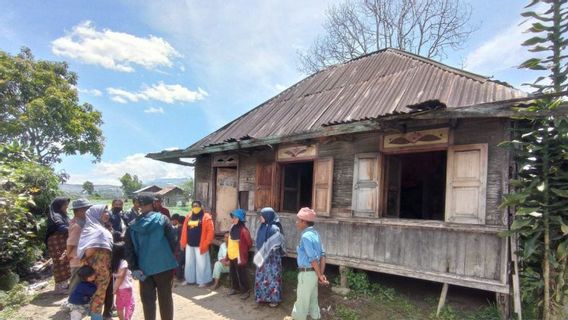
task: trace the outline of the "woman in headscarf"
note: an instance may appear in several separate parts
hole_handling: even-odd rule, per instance
[[[279,217],[272,208],[267,207],[260,210],[259,217],[261,224],[257,232],[256,241],[256,248],[257,252],[253,259],[257,267],[255,275],[255,299],[257,303],[269,303],[269,307],[277,307],[281,301],[282,271],[282,267],[281,258],[284,253],[285,248],[282,227],[279,221]]]
[[[97,290],[92,298],[90,307],[91,317],[92,320],[102,320],[102,311],[108,286],[111,279],[111,257],[113,240],[111,232],[104,226],[109,220],[109,213],[106,205],[94,205],[87,210],[86,215],[86,222],[80,236],[77,253],[83,264],[91,266],[95,271],[97,276],[95,282]]]
[[[198,284],[200,288],[204,287],[212,281],[211,264],[209,252],[209,247],[214,237],[214,225],[211,215],[203,210],[202,205],[200,201],[192,201],[192,211],[186,217],[181,227],[182,231],[180,241],[180,246],[181,250],[185,250],[185,268],[183,285],[188,284]]]
[[[58,293],[65,293],[68,286],[68,281],[70,278],[70,270],[68,262],[65,258],[66,243],[68,238],[69,218],[67,215],[67,210],[70,200],[69,198],[58,197],[51,203],[47,221],[46,244],[49,256],[50,256],[53,262],[53,275],[55,282],[55,291]]]
[[[241,293],[241,299],[246,300],[250,295],[250,288],[246,269],[249,251],[252,246],[252,240],[250,236],[250,233],[245,224],[246,220],[246,212],[242,209],[235,209],[230,215],[232,219],[232,223],[227,248],[227,258],[229,259],[230,273],[232,288],[228,295],[233,295]]]

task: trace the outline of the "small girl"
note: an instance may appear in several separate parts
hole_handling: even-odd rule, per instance
[[[113,285],[113,293],[116,297],[116,304],[119,320],[131,320],[134,312],[133,282],[132,273],[128,268],[128,264],[125,259],[125,247],[123,242],[119,242],[114,244],[111,264],[112,268],[114,282]]]

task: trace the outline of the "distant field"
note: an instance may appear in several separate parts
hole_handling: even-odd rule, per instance
[[[170,214],[172,214],[176,213],[182,215],[186,215],[189,211],[190,210],[189,206],[180,207],[174,206],[165,206],[170,210]],[[108,205],[109,209],[111,207],[112,199],[89,199],[90,202],[94,204],[103,204]],[[132,202],[127,200],[124,204],[124,211],[128,211],[130,210],[132,206]]]

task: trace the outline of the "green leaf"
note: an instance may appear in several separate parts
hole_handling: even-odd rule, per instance
[[[564,224],[561,225],[561,230],[564,236],[568,235],[568,225]]]
[[[559,244],[556,251],[557,255],[557,260],[559,261],[563,260],[567,257],[568,253],[568,240],[565,240]]]
[[[517,219],[512,223],[511,228],[511,230],[516,231],[521,229],[525,227],[530,225],[532,221],[528,219],[525,219],[521,220]]]
[[[551,191],[555,194],[560,197],[567,198],[568,198],[568,190],[563,190],[555,188],[551,188]]]

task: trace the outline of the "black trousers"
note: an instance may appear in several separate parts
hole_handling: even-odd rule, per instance
[[[103,316],[104,318],[108,318],[112,317],[112,310],[114,302],[113,287],[113,280],[111,279],[107,287],[105,295],[104,303]]]
[[[238,259],[232,259],[234,260],[229,260],[230,264],[230,275],[231,279],[232,289],[237,290],[243,293],[249,291],[250,287],[249,286],[248,276],[246,270],[246,265],[242,266],[238,266]]]
[[[144,316],[144,320],[156,320],[156,296],[158,299],[160,311],[160,316],[162,320],[173,320],[173,305],[172,288],[173,284],[174,270],[169,270],[147,277],[144,281],[140,281],[140,289],[141,301],[143,306]]]

